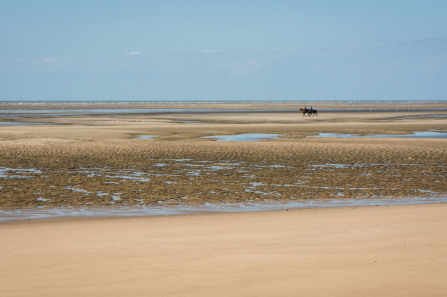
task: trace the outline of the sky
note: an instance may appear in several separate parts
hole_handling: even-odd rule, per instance
[[[285,0],[267,1],[210,1],[191,0],[187,1],[87,0],[68,1],[52,0],[0,0],[0,101],[43,100],[168,100],[172,101],[193,100],[211,101],[248,100],[447,100],[447,0],[390,0],[361,1],[337,0],[289,1]]]

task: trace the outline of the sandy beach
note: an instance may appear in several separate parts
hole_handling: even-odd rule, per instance
[[[0,297],[187,297],[388,297],[447,297],[447,30],[447,1],[157,1],[0,1]]]
[[[446,216],[447,204],[346,208],[328,208],[265,212],[139,218],[74,220],[60,220],[25,221],[0,225],[0,236],[2,240],[0,247],[0,296],[232,296],[447,296],[447,258],[447,221]]]
[[[249,112],[217,112],[60,114],[40,113],[23,115],[6,112],[10,110],[76,110],[86,105],[23,105],[3,104],[0,129],[0,211],[7,221],[0,223],[0,296],[372,296],[446,296],[447,258],[446,250],[447,204],[363,207],[290,209],[277,211],[242,213],[200,214],[161,217],[83,217],[9,220],[21,209],[41,213],[54,209],[128,209],[131,216],[133,207],[182,207],[198,205],[254,204],[324,201],[351,199],[408,199],[447,197],[447,154],[447,103],[391,105],[377,111],[377,105],[336,105],[341,111],[320,112],[318,117],[304,117],[289,104],[264,105],[248,104]],[[217,137],[260,134],[272,137],[256,141],[218,141]],[[132,108],[118,104],[88,108]],[[196,109],[201,106],[190,105],[180,107]],[[223,108],[213,103],[206,108]]]
[[[293,112],[289,109],[299,103],[253,104],[242,104],[238,107],[250,108],[250,112],[210,112],[184,111],[180,113],[112,113],[59,115],[47,110],[76,110],[82,107],[89,110],[93,104],[68,103],[57,105],[52,103],[15,105],[4,103],[2,120],[18,125],[0,125],[0,174],[2,181],[0,192],[0,209],[23,209],[67,207],[161,206],[234,203],[275,201],[284,202],[308,199],[421,197],[444,196],[447,192],[447,183],[442,182],[447,174],[446,139],[433,137],[423,138],[401,138],[416,132],[444,135],[447,130],[447,103],[384,104],[332,104],[331,108],[344,108],[345,112],[321,112],[315,117],[303,117],[297,109]],[[275,135],[272,139],[260,141],[216,141],[216,137],[242,135]],[[161,108],[219,109],[223,104],[187,105],[155,105]],[[153,105],[129,104],[104,106],[98,103],[93,108],[147,108]],[[37,114],[9,114],[11,108],[29,110],[42,110]],[[351,137],[314,137],[320,134],[337,133]],[[389,111],[376,111],[382,107]]]

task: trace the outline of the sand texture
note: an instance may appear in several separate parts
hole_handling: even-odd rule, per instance
[[[411,134],[415,131],[447,131],[446,103],[376,106],[372,108],[395,108],[397,111],[350,111],[351,107],[368,110],[370,105],[336,105],[345,108],[346,112],[320,112],[319,117],[304,117],[297,112],[280,112],[275,110],[291,108],[291,103],[274,105],[244,104],[252,112],[229,112],[209,113],[186,112],[177,114],[107,114],[62,116],[37,114],[24,117],[8,117],[7,121],[49,123],[53,125],[0,125],[0,209],[71,207],[159,206],[278,201],[283,202],[307,199],[406,197],[427,197],[447,194],[447,139],[392,138],[393,135]],[[221,142],[202,137],[218,135],[234,135],[246,133],[264,133],[279,134],[278,139],[254,142]],[[358,135],[388,134],[391,138],[323,138],[309,137],[318,133],[348,133]],[[77,109],[82,105],[20,105],[4,104],[2,108],[29,109]],[[96,103],[93,108],[146,108],[151,106],[126,103],[127,105],[112,104],[105,106]],[[197,104],[180,104],[180,108],[199,108]],[[201,108],[221,108],[223,104],[210,104]],[[139,139],[138,136],[155,136],[151,139]],[[270,108],[269,112],[258,112],[265,108]],[[173,106],[156,105],[164,108]]]
[[[138,206],[153,207],[257,203],[346,199],[396,198],[447,197],[447,138],[394,138],[415,132],[447,132],[447,102],[380,105],[374,104],[324,104],[318,117],[302,117],[291,104],[200,105],[183,103],[175,105],[121,104],[0,104],[0,110],[12,112],[0,114],[0,139],[0,212],[30,209],[37,212],[54,209],[110,208],[131,209]],[[447,296],[447,203],[418,205],[303,209],[262,212],[146,217],[124,217],[68,218],[0,222],[0,296],[360,296]],[[182,113],[160,113],[52,115],[48,113],[18,115],[13,110],[78,110],[86,107],[91,109],[112,108],[190,108]],[[204,136],[247,134],[245,133],[279,134],[277,140],[221,142]],[[341,133],[362,136],[385,134],[390,137],[328,138],[314,137],[320,133]],[[242,108],[250,111],[205,112],[206,108]],[[154,136],[147,140],[138,136]]]
[[[0,296],[225,296],[426,296],[447,296],[447,204],[432,205],[347,208],[327,208],[266,212],[117,219],[36,221],[0,225]]]

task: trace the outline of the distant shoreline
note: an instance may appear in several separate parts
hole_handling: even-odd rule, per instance
[[[94,99],[90,100],[32,100],[34,99],[26,100],[0,100],[0,104],[5,103],[63,103],[93,103],[91,104],[100,103],[135,103],[139,104],[144,103],[166,104],[185,103],[205,103],[216,104],[259,103],[279,103],[277,104],[286,103],[343,103],[347,104],[352,103],[358,104],[389,103],[397,104],[414,103],[432,103],[447,102],[447,99],[443,100],[419,99],[421,100],[336,100],[338,99],[330,100],[297,100],[293,99],[289,100],[249,100],[251,99],[243,100],[112,100],[98,100]]]
[[[447,101],[337,101],[228,101],[224,102],[212,101],[174,101],[170,102],[164,101],[59,101],[0,101],[0,112],[5,113],[5,111],[41,110],[47,112],[53,111],[100,110],[122,110],[119,112],[125,112],[130,109],[132,114],[139,110],[143,113],[152,111],[159,113],[163,108],[166,113],[173,112],[177,113],[182,111],[189,112],[195,109],[201,112],[291,112],[296,110],[301,107],[312,107],[321,111],[330,112],[361,111],[391,111],[443,111],[447,110]]]

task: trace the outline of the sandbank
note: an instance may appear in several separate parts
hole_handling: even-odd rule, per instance
[[[188,111],[177,113],[53,115],[35,114],[7,117],[8,121],[40,123],[45,122],[51,125],[0,125],[0,175],[2,182],[0,193],[0,209],[4,210],[64,207],[180,206],[210,203],[215,204],[275,201],[286,202],[306,199],[387,198],[447,196],[447,183],[443,182],[447,174],[447,139],[394,138],[393,135],[411,134],[416,131],[443,133],[447,132],[447,102],[430,103],[392,104],[388,106],[373,104],[389,111],[367,110],[371,104],[355,104],[356,112],[346,103],[334,104],[346,111],[320,112],[318,117],[304,117],[296,110],[287,112],[275,110],[291,108],[293,103],[270,103],[269,111],[259,112],[269,104],[228,104],[253,108],[251,112],[223,112],[215,113]],[[217,141],[209,136],[225,136],[251,133],[279,135],[265,141]],[[313,137],[319,133],[343,133],[365,136],[377,134],[390,135],[383,138],[364,137],[360,138]],[[113,103],[105,107],[149,107],[140,103]],[[80,108],[89,104],[67,103],[45,108]],[[42,109],[42,105],[6,105],[11,108]],[[208,105],[190,104],[192,108],[206,109]],[[209,104],[214,108],[225,104]],[[190,106],[178,103],[181,107]]]

